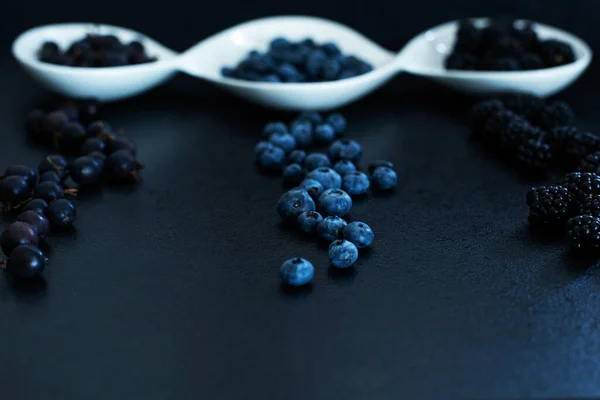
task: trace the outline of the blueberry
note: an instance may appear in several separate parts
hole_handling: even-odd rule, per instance
[[[368,176],[364,173],[360,171],[354,171],[344,176],[342,180],[342,189],[352,196],[359,196],[365,194],[368,190],[370,186],[370,182]]]
[[[302,189],[292,189],[282,195],[277,204],[277,211],[282,219],[287,222],[295,222],[298,216],[305,211],[314,211],[316,208],[314,202],[306,190]]]
[[[343,177],[347,174],[348,174],[357,170],[356,166],[351,161],[347,160],[339,160],[333,167],[335,171]]]
[[[297,69],[291,64],[285,63],[286,64],[279,65],[276,70],[278,77],[284,82],[298,82],[302,79],[301,75]]]
[[[306,59],[305,68],[308,77],[313,81],[318,79],[323,63],[327,60],[327,56],[323,50],[318,49],[311,52]]]
[[[323,122],[323,118],[321,114],[317,112],[311,111],[307,111],[309,112],[304,112],[302,113],[298,116],[297,120],[301,120],[308,121],[314,126],[321,124]]]
[[[288,129],[286,124],[282,122],[269,122],[271,123],[267,123],[263,129],[262,136],[267,139],[274,133],[287,133]]]
[[[227,67],[222,67],[221,70],[221,75],[228,78],[235,78],[236,76],[236,70],[235,68]]]
[[[346,240],[336,240],[330,244],[328,254],[330,264],[334,267],[339,268],[347,268],[353,265],[357,261],[358,257],[358,250],[356,246],[352,243]]]
[[[322,80],[327,81],[332,81],[337,79],[342,69],[341,65],[339,61],[334,59],[329,59],[322,63],[320,73]]]
[[[397,183],[397,176],[396,172],[392,169],[388,167],[384,166],[380,166],[375,169],[371,177],[371,181],[373,185],[376,189],[383,190],[389,190],[395,187]]]
[[[298,149],[293,151],[287,156],[287,163],[290,164],[294,164],[292,163],[298,164],[302,166],[306,157],[306,152],[302,150]]]
[[[283,181],[286,186],[295,186],[299,184],[304,178],[304,169],[299,164],[293,163],[286,166],[283,171]]]
[[[278,170],[282,169],[285,161],[285,151],[277,146],[273,146],[265,149],[257,155],[257,161],[258,165],[266,169],[271,170]]]
[[[312,279],[314,275],[314,266],[309,261],[299,257],[295,257],[287,260],[280,266],[280,275],[283,283],[292,286],[302,286],[309,283]]]
[[[265,76],[262,79],[263,82],[276,83],[281,83],[282,81],[280,77],[274,74],[269,74]]]
[[[306,211],[298,216],[297,221],[300,231],[309,234],[315,234],[317,229],[318,224],[324,219],[318,212],[314,211]]]
[[[306,157],[304,162],[304,166],[309,172],[321,167],[330,167],[331,163],[329,159],[325,154],[319,153],[309,153]]]
[[[357,164],[362,156],[362,149],[359,143],[353,140],[349,139],[338,139],[331,144],[328,150],[328,155],[330,159],[336,161],[342,159],[346,159],[351,161]]]
[[[266,141],[259,141],[256,145],[254,149],[255,153],[255,155],[259,155],[260,153],[268,148],[271,148],[276,147],[275,145],[270,142]]]
[[[341,189],[341,178],[339,174],[332,169],[328,167],[320,167],[313,170],[306,175],[307,179],[313,179],[321,183],[325,190],[330,189]]]
[[[287,133],[279,133],[275,132],[269,137],[269,141],[276,146],[280,147],[287,153],[288,153],[295,149],[296,145],[296,140],[291,134]]]
[[[374,234],[370,227],[364,222],[355,221],[350,223],[344,227],[343,232],[343,238],[348,241],[354,244],[358,248],[364,248],[370,246],[374,239]]]
[[[319,197],[317,202],[319,210],[326,216],[343,216],[347,214],[352,207],[352,199],[346,192],[340,189],[326,189]]]
[[[338,80],[347,79],[355,77],[359,75],[360,74],[356,71],[352,69],[345,69],[341,71],[338,77]]]
[[[327,118],[326,122],[333,127],[337,136],[341,136],[344,132],[346,128],[347,124],[346,119],[339,113],[331,113]]]
[[[343,229],[348,224],[345,220],[337,216],[327,216],[318,224],[317,229],[317,233],[320,238],[329,241],[333,241],[342,238]]]
[[[322,193],[323,193],[324,189],[320,182],[317,181],[312,179],[306,179],[300,183],[299,187],[302,189],[306,190],[314,201],[316,201]]]
[[[328,124],[321,124],[316,127],[314,131],[314,136],[317,141],[323,143],[328,144],[332,142],[335,138],[335,131],[333,127]]]
[[[393,163],[389,161],[383,160],[378,160],[373,162],[368,165],[368,170],[369,174],[373,174],[374,170],[378,167],[383,166],[387,167],[393,170],[395,169]]]
[[[278,37],[276,38],[275,38],[271,41],[269,46],[271,51],[272,50],[287,50],[293,44],[287,39],[282,37]]]
[[[321,49],[329,56],[336,56],[341,55],[341,51],[339,48],[335,43],[331,42],[327,42],[322,44]]]
[[[312,146],[313,142],[313,131],[312,124],[307,121],[302,120],[298,121],[294,121],[291,125],[290,132],[296,141],[297,147],[302,148],[308,148]]]

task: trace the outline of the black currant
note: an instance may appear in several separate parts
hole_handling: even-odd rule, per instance
[[[63,125],[62,125],[58,132],[54,133],[54,147],[63,153],[74,154],[79,152],[86,137],[86,129],[78,122],[69,122]]]
[[[105,154],[101,152],[95,151],[88,154],[87,155],[87,156],[93,158],[101,164],[102,164],[102,168],[107,158]]]
[[[134,156],[127,150],[119,150],[108,157],[106,161],[105,171],[109,179],[114,182],[125,182],[137,180],[137,168],[138,164]]]
[[[95,137],[91,137],[93,138],[88,138],[84,143],[81,149],[81,154],[83,155],[87,155],[90,153],[95,152],[99,152],[103,153],[105,151],[106,147],[106,143],[102,139]]]
[[[60,107],[60,111],[64,112],[67,116],[70,121],[77,121],[79,118],[79,108],[77,104],[73,101],[68,101]]]
[[[23,222],[29,225],[40,238],[46,237],[50,232],[50,224],[48,219],[43,215],[36,212],[36,211],[29,210],[23,212],[17,216],[16,221]]]
[[[61,111],[55,111],[46,115],[43,119],[41,125],[40,139],[41,139],[43,143],[48,144],[50,143],[63,125],[69,122],[68,116],[65,112]]]
[[[39,182],[48,182],[46,181],[54,182],[60,184],[61,180],[57,173],[54,171],[46,171],[40,175]]]
[[[25,127],[30,136],[34,139],[39,139],[42,131],[42,124],[45,117],[45,113],[39,110],[32,110],[28,115],[25,122]]]
[[[100,107],[98,101],[94,99],[88,99],[80,101],[79,106],[79,119],[84,123],[88,123],[94,120],[97,120],[98,118]]]
[[[32,188],[37,184],[38,176],[37,172],[33,169],[24,165],[14,165],[7,168],[4,173],[4,177],[11,176],[22,176],[26,178],[28,185]]]
[[[87,130],[87,136],[92,137],[96,137],[105,140],[111,139],[115,136],[111,127],[107,122],[103,121],[94,121],[88,125]]]
[[[108,145],[109,153],[113,153],[122,150],[127,150],[135,156],[137,153],[137,147],[132,141],[125,137],[114,137],[113,139],[109,140]]]
[[[20,245],[29,244],[37,246],[39,238],[31,226],[24,222],[14,222],[7,227],[0,237],[0,246],[3,252],[9,257],[13,249]]]
[[[50,181],[46,181],[44,182],[40,182],[36,187],[32,197],[42,199],[49,203],[57,199],[64,197],[64,191],[60,184]]]
[[[76,217],[76,208],[69,200],[65,199],[58,199],[50,204],[47,211],[47,216],[53,229],[65,229],[71,227],[75,221]]]
[[[15,175],[4,177],[0,182],[0,200],[4,205],[6,210],[11,210],[19,206],[31,197],[31,187],[28,182],[26,177]]]
[[[58,176],[62,179],[64,179],[66,175],[66,169],[68,165],[67,160],[63,156],[59,155],[49,155],[42,160],[39,165],[38,168],[39,173],[41,174],[47,171],[52,171],[56,172]]]
[[[38,214],[45,215],[46,211],[48,207],[48,203],[45,200],[41,199],[32,199],[32,200],[26,203],[22,208],[22,212],[29,211],[34,211],[38,213]]]
[[[20,245],[13,250],[6,264],[6,271],[15,278],[26,279],[34,278],[42,273],[46,264],[46,258],[42,251],[38,247],[31,245]]]
[[[70,173],[71,178],[77,183],[81,185],[89,185],[98,183],[102,175],[103,169],[103,163],[98,162],[95,158],[87,156],[83,156],[76,159],[71,168]]]

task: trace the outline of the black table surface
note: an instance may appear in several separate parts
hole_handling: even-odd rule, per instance
[[[390,159],[399,167],[400,184],[395,194],[357,201],[350,218],[369,223],[377,236],[372,250],[362,253],[355,268],[342,275],[328,269],[326,248],[281,226],[274,206],[282,190],[280,179],[262,176],[254,167],[253,145],[266,121],[293,117],[247,104],[192,78],[181,77],[143,97],[106,106],[104,116],[138,142],[140,159],[146,164],[141,185],[81,195],[77,198],[78,216],[76,231],[51,238],[52,256],[44,280],[22,287],[0,279],[0,394],[5,399],[253,399],[511,398],[600,394],[599,277],[596,269],[583,269],[569,258],[565,241],[544,241],[528,230],[524,194],[530,184],[470,143],[464,117],[471,100],[422,80],[402,75],[378,93],[342,110],[349,119],[348,135],[364,144],[365,160]],[[1,162],[35,165],[48,151],[28,145],[21,125],[27,111],[49,97],[8,59],[0,63]],[[585,128],[600,128],[596,99],[600,84],[592,71],[559,98],[570,101]],[[306,290],[288,291],[279,284],[279,263],[292,256],[304,256],[317,266],[314,281]]]

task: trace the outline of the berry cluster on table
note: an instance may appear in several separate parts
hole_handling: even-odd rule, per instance
[[[471,20],[460,21],[455,37],[455,43],[452,51],[445,60],[445,67],[450,70],[514,71],[525,70],[534,70],[555,67],[568,64],[574,62],[576,57],[572,48],[569,44],[562,41],[550,38],[542,38],[535,32],[535,23],[507,18],[497,18],[489,21],[487,26],[479,27]]]
[[[7,258],[0,262],[10,276],[17,279],[35,278],[42,273],[47,263],[47,257],[40,248],[47,236],[54,232],[72,229],[77,215],[76,206],[66,197],[84,193],[89,190],[96,190],[105,184],[130,184],[139,181],[138,171],[142,166],[137,159],[137,148],[132,141],[113,131],[108,123],[99,119],[99,104],[93,100],[77,102],[70,101],[49,112],[34,109],[27,117],[25,127],[31,139],[39,144],[51,147],[58,153],[45,156],[36,169],[23,165],[15,165],[7,167],[0,181],[0,200],[8,217],[17,216],[6,228],[0,237],[0,246]]]
[[[250,51],[248,55],[234,67],[224,67],[220,70],[223,76],[242,80],[277,83],[295,83],[331,81],[350,78],[370,72],[373,68],[369,63],[355,56],[343,54],[337,44],[330,42],[319,44],[309,38],[296,42],[280,37],[272,40],[267,51],[263,53],[256,50]]]
[[[71,43],[64,52],[57,43],[53,41],[44,42],[38,52],[38,59],[43,62],[58,65],[78,67],[113,67],[148,63],[156,61],[157,59],[148,55],[142,42],[135,40],[128,43],[123,43],[115,35],[89,34],[84,37]]]
[[[350,212],[354,198],[364,196],[370,191],[392,191],[397,184],[397,174],[393,164],[388,161],[381,160],[370,163],[366,172],[360,170],[359,163],[363,154],[362,146],[354,140],[343,137],[348,123],[341,113],[332,113],[326,116],[313,112],[301,113],[290,125],[283,122],[269,122],[263,129],[263,138],[255,147],[256,162],[261,170],[270,173],[281,173],[285,185],[291,188],[281,196],[277,204],[277,211],[282,220],[307,235],[312,235],[329,244],[328,256],[332,268],[350,268],[359,258],[359,250],[371,246],[374,239],[374,233],[367,223],[359,221],[348,222],[342,218]],[[294,257],[284,262],[279,269],[283,283],[294,286],[301,286],[310,282],[314,274],[314,265],[302,257]],[[320,146],[326,148],[326,152],[311,151]]]

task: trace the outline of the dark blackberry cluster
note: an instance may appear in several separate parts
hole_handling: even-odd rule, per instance
[[[567,103],[560,101],[547,103],[542,99],[533,95],[522,93],[508,95],[479,102],[472,107],[470,118],[473,139],[482,143],[487,151],[507,161],[514,162],[525,172],[544,172],[553,166],[561,166],[571,168],[577,165],[581,159],[591,152],[600,151],[600,138],[590,133],[581,133],[572,125],[575,119],[573,111]]]
[[[53,154],[43,158],[36,170],[20,164],[8,167],[0,178],[0,201],[3,205],[5,212],[17,215],[16,220],[6,228],[0,237],[0,247],[8,258],[0,262],[7,272],[16,278],[32,278],[42,273],[47,261],[45,254],[39,247],[51,232],[72,228],[76,218],[76,206],[66,197],[75,195],[91,187],[98,188],[101,183],[136,183],[141,165],[136,159],[137,150],[132,141],[114,132],[106,122],[99,120],[99,104],[93,100],[78,103],[68,102],[50,112],[32,111],[27,118],[25,124],[30,137],[39,143],[54,147],[63,154]]]
[[[77,67],[113,67],[147,63],[156,61],[157,58],[149,56],[146,52],[143,44],[139,41],[133,41],[126,44],[120,41],[116,36],[112,35],[89,34],[84,37],[70,44],[66,51],[61,50],[58,44],[52,41],[48,41],[42,44],[38,52],[38,57],[40,61],[53,64]]]
[[[253,49],[236,67],[223,67],[221,71],[223,76],[237,79],[263,82],[280,83],[294,83],[332,81],[354,77],[370,72],[373,68],[371,64],[353,55],[345,55],[334,42],[327,42],[319,45],[313,40],[308,38],[298,42],[293,42],[285,38],[279,37],[271,41],[267,52],[261,53]]]
[[[575,53],[569,44],[556,40],[543,40],[537,36],[534,23],[509,19],[497,19],[490,21],[487,26],[479,28],[470,19],[461,22],[456,33],[455,43],[452,53],[445,59],[445,68],[452,70],[518,71],[523,70],[534,70],[559,66],[575,62]]]
[[[600,248],[600,219],[590,215],[579,215],[568,220],[568,226],[567,237],[573,249],[581,252],[592,253],[597,253]]]
[[[529,214],[528,218],[530,223],[535,226],[556,229],[564,228],[566,222],[572,213],[571,196],[567,188],[559,185],[553,186],[543,186],[531,189],[527,194],[526,198],[526,202],[529,207]]]

